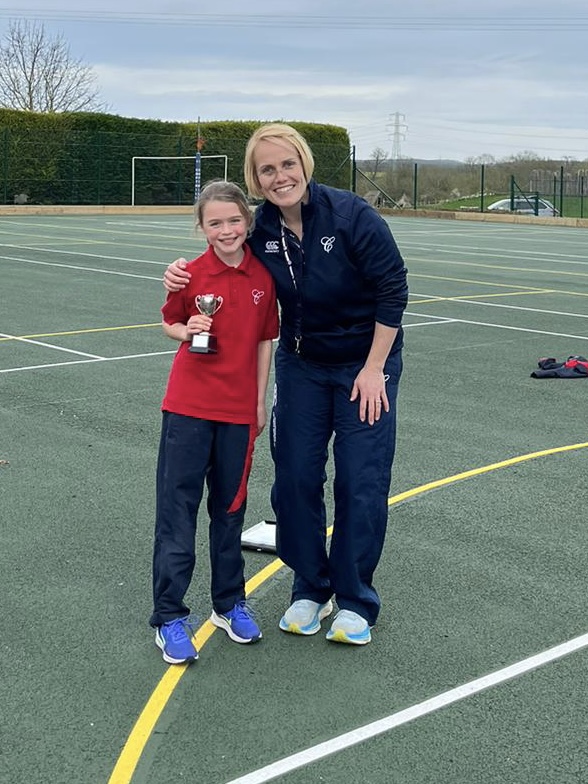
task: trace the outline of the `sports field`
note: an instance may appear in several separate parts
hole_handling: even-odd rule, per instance
[[[406,318],[405,368],[399,401],[399,440],[390,501],[390,531],[376,579],[384,607],[370,645],[360,648],[283,634],[276,625],[289,600],[291,575],[271,554],[245,552],[249,593],[265,637],[255,646],[238,646],[206,622],[210,609],[206,519],[201,515],[197,573],[188,598],[201,623],[196,635],[201,659],[189,668],[165,666],[148,625],[156,452],[160,425],[159,407],[175,346],[159,328],[163,267],[179,254],[194,258],[203,248],[188,215],[0,216],[1,313],[0,322],[0,591],[4,620],[0,651],[0,783],[5,784],[262,784],[334,784],[580,784],[588,781],[586,694],[588,690],[588,490],[588,379],[531,379],[539,357],[588,356],[588,230],[558,226],[389,218],[409,269],[410,302]],[[250,486],[247,526],[272,515],[268,499],[272,472],[266,435],[259,439]]]

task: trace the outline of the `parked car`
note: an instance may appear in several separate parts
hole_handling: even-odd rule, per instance
[[[536,199],[533,195],[526,198],[516,197],[513,202],[513,208],[511,211],[511,200],[508,198],[497,201],[486,207],[487,211],[496,212],[514,212],[520,214],[524,214],[553,217],[552,216],[559,216],[559,212],[550,201],[542,198]],[[537,205],[537,212],[534,211]]]

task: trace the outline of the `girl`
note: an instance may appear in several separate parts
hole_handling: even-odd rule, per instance
[[[181,344],[174,358],[162,406],[163,418],[157,472],[157,499],[153,570],[154,609],[149,623],[156,628],[156,643],[168,664],[183,664],[199,657],[190,637],[187,620],[190,610],[183,601],[195,567],[195,540],[197,515],[206,479],[211,566],[212,623],[225,630],[231,639],[242,644],[257,641],[263,636],[245,603],[244,563],[241,551],[241,536],[246,506],[247,485],[255,440],[266,424],[265,398],[272,353],[272,341],[278,334],[278,313],[272,277],[244,243],[254,222],[244,193],[234,183],[212,182],[203,189],[196,208],[198,222],[210,246],[203,255],[187,264],[192,278],[184,290],[169,294],[162,309],[164,332]],[[197,304],[203,295],[212,293],[218,306],[213,325],[218,349],[213,353],[190,352],[192,337],[210,331],[213,318],[198,311]]]

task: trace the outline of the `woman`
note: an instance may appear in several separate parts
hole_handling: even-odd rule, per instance
[[[276,377],[270,436],[276,477],[271,496],[277,523],[277,553],[294,572],[292,603],[279,622],[281,630],[304,635],[315,634],[333,610],[333,594],[339,610],[326,636],[331,641],[362,645],[368,643],[381,606],[372,578],[383,548],[387,524],[388,495],[395,444],[397,391],[402,368],[402,315],[407,303],[406,268],[386,222],[366,202],[354,194],[318,184],[312,179],[314,160],[306,140],[291,126],[277,123],[258,127],[247,144],[244,167],[245,181],[252,197],[266,199],[256,211],[255,227],[248,244],[273,276],[282,313],[280,339],[275,359]],[[326,511],[323,497],[330,437],[334,436],[334,529],[329,552],[326,546]],[[188,279],[182,258],[169,266],[163,279],[168,290],[181,289]]]

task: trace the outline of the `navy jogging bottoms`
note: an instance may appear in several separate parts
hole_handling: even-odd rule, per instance
[[[276,353],[276,381],[270,431],[271,447],[276,473],[271,498],[277,522],[277,554],[294,572],[292,601],[306,598],[323,604],[334,594],[339,608],[355,611],[373,625],[379,613],[380,600],[373,583],[373,574],[381,555],[387,526],[388,500],[396,432],[396,401],[402,366],[401,351],[389,355],[384,371],[390,408],[373,426],[359,420],[359,401],[349,402],[353,383],[363,364],[329,366],[310,362],[279,348]],[[326,544],[327,521],[324,494],[329,443],[333,434],[334,484],[334,529],[328,553]]]
[[[244,562],[241,549],[241,535],[246,506],[246,485],[251,465],[255,428],[245,425],[209,421],[163,411],[163,418],[157,470],[157,499],[153,570],[153,590],[154,610],[149,623],[154,626],[188,615],[191,611],[184,601],[195,568],[195,540],[198,509],[202,498],[205,480],[208,488],[207,506],[210,519],[211,590],[213,607],[217,613],[225,613],[245,598],[244,579]]]

